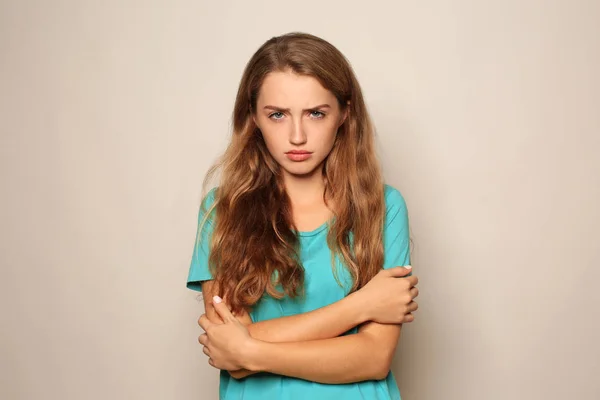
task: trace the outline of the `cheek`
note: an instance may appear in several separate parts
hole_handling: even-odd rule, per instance
[[[280,134],[275,130],[270,129],[268,130],[262,130],[262,136],[267,148],[272,155],[281,152],[281,150],[285,145],[285,137]]]
[[[314,137],[318,143],[319,148],[323,150],[324,152],[329,153],[333,147],[337,134],[337,130],[335,126],[327,126],[326,129],[320,129],[315,133]]]

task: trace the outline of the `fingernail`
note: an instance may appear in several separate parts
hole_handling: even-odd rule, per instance
[[[213,299],[214,303],[218,303],[217,304],[222,302],[222,299],[218,296],[214,296]]]
[[[406,269],[412,269],[412,266],[408,265],[403,267]]]

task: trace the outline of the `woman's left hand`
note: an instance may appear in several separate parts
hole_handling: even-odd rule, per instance
[[[209,321],[205,314],[201,316],[199,322],[200,326],[204,329],[205,333],[199,336],[199,342],[204,346],[203,351],[209,358],[208,362],[212,366],[219,369],[232,371],[242,369],[247,369],[247,350],[250,349],[254,341],[250,335],[247,328],[241,323],[236,318],[217,295],[213,300],[214,308],[224,322],[221,324],[216,324]]]

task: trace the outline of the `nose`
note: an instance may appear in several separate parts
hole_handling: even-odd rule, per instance
[[[290,133],[289,142],[294,145],[301,145],[306,143],[307,139],[307,137],[305,133],[300,119],[293,124],[292,129]]]

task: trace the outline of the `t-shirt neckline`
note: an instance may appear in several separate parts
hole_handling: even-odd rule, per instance
[[[297,231],[298,236],[303,237],[308,237],[317,235],[319,233],[328,227],[330,223],[334,220],[329,220],[325,222],[320,226],[313,230],[309,231]]]

